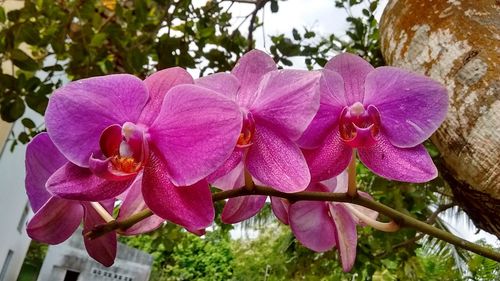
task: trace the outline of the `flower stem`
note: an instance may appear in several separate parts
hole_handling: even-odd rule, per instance
[[[245,168],[244,172],[245,188],[250,191],[252,191],[254,189],[255,185],[255,183],[254,183],[251,175],[247,169]]]
[[[356,172],[356,149],[354,149],[352,153],[352,155],[348,168],[348,188],[347,192],[350,196],[355,197],[357,194]]]
[[[135,224],[153,215],[152,211],[148,209],[143,210],[138,212],[130,216],[125,219],[118,221],[114,220],[106,223],[106,224],[99,225],[95,227],[91,231],[87,232],[84,236],[92,240],[112,231],[126,230]]]
[[[353,197],[346,193],[311,192],[283,193],[268,187],[264,187],[256,185],[252,193],[248,193],[248,191],[243,188],[220,192],[213,194],[213,200],[217,201],[229,198],[253,194],[258,195],[265,195],[279,197],[295,201],[305,200],[312,201],[322,201],[345,202],[360,205],[376,211],[394,220],[395,223],[401,227],[407,227],[412,228],[420,232],[447,242],[480,255],[491,259],[500,262],[500,252],[476,244],[463,239],[450,233],[427,224],[378,202],[369,199],[362,196],[357,196]]]
[[[94,209],[101,217],[106,223],[108,223],[115,220],[113,216],[109,214],[107,210],[98,202],[90,202],[91,205]]]
[[[389,207],[383,204],[361,196],[352,196],[346,193],[312,192],[307,191],[295,193],[284,193],[268,187],[254,185],[253,189],[249,190],[245,187],[215,193],[211,196],[213,201],[219,201],[240,196],[253,195],[262,195],[273,196],[287,199],[293,202],[302,200],[313,201],[321,201],[344,202],[359,205],[376,211],[392,219],[398,226],[412,228],[420,232],[447,242],[493,260],[500,262],[500,252],[472,243],[450,233],[435,227]],[[96,238],[108,232],[119,229],[123,230],[148,217],[153,214],[150,210],[146,209],[120,221],[113,221],[97,227],[85,235],[90,238]]]

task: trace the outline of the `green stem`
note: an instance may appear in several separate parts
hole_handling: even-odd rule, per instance
[[[346,193],[310,192],[306,191],[294,193],[286,193],[278,191],[268,187],[254,185],[253,189],[249,190],[244,187],[236,189],[214,193],[212,196],[214,202],[236,197],[251,195],[262,195],[278,197],[287,199],[293,202],[298,201],[322,201],[343,202],[355,204],[374,210],[394,220],[399,226],[412,228],[420,232],[447,242],[493,260],[500,262],[500,253],[496,251],[473,243],[465,240],[453,234],[442,230],[420,221],[408,215],[402,213],[383,204],[358,195],[352,196]],[[85,235],[92,239],[114,230],[125,230],[129,227],[153,214],[150,210],[146,209],[123,220],[119,221],[113,221],[109,223],[98,226]]]
[[[356,166],[356,153],[357,153],[356,149],[353,149],[351,159],[349,165],[347,169],[348,177],[348,188],[347,193],[351,196],[355,197],[357,193]]]
[[[143,210],[138,212],[130,216],[125,219],[119,221],[115,220],[109,222],[105,224],[99,225],[95,227],[90,231],[84,234],[85,237],[91,239],[95,239],[107,233],[114,231],[124,231],[139,222],[153,215],[152,211],[148,209]]]

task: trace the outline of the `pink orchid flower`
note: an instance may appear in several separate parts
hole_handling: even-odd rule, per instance
[[[393,67],[380,67],[375,69],[367,62],[356,55],[345,53],[332,58],[325,66],[320,83],[321,99],[319,111],[306,131],[298,142],[304,148],[304,154],[311,169],[312,181],[319,181],[330,178],[345,170],[349,163],[354,149],[357,149],[360,160],[373,172],[387,179],[410,182],[426,182],[437,176],[437,170],[422,143],[426,139],[437,129],[446,116],[448,101],[446,89],[438,83],[427,77]]]
[[[27,145],[26,164],[26,189],[31,207],[35,213],[34,217],[30,220],[27,226],[27,233],[32,239],[49,244],[58,244],[66,240],[76,231],[83,219],[83,233],[88,232],[96,225],[105,223],[104,219],[96,212],[89,202],[64,199],[51,195],[44,186],[51,175],[69,161],[59,152],[50,139],[47,133],[40,133]],[[84,244],[90,256],[105,266],[112,266],[117,252],[117,240],[115,232],[111,232],[91,241],[84,237]],[[136,181],[123,201],[118,219],[131,215],[131,210],[143,209],[145,205],[140,194],[140,182]],[[164,220],[157,216],[153,215],[128,229],[121,234],[130,235],[148,232],[160,226]],[[115,200],[109,199],[99,203],[109,212],[112,213]]]
[[[319,82],[319,73],[295,70],[277,70],[276,64],[270,56],[259,50],[253,50],[244,55],[238,62],[231,73],[218,73],[195,80],[196,84],[219,92],[237,103],[243,116],[242,128],[233,153],[226,163],[208,178],[213,185],[224,190],[240,187],[244,184],[244,173],[246,169],[257,184],[263,184],[284,192],[297,192],[305,189],[310,181],[310,173],[303,155],[295,141],[300,137],[311,121],[319,107],[319,92],[317,86]],[[266,196],[245,196],[245,197],[230,199],[227,203],[222,214],[222,220],[227,223],[233,223],[251,217],[261,209],[266,200]]]
[[[346,273],[351,270],[355,262],[357,242],[357,236],[356,225],[365,225],[352,213],[351,209],[354,208],[371,218],[376,220],[378,212],[357,205],[345,203],[314,201],[300,201],[290,204],[287,200],[279,198],[271,197],[272,210],[278,219],[285,224],[290,225],[292,231],[297,239],[306,247],[317,252],[322,252],[330,250],[335,247],[339,250],[340,259],[342,264],[343,269]],[[336,177],[319,183],[311,183],[305,191],[328,192],[336,192],[343,193],[347,191],[347,173],[345,172]],[[358,191],[360,195],[371,199],[371,196],[364,192]]]
[[[122,74],[90,78],[73,82],[55,91],[49,102],[45,117],[48,134],[56,146],[69,161],[54,173],[47,181],[47,187],[50,192],[63,198],[86,201],[99,201],[115,197],[122,193],[140,176],[142,193],[147,206],[160,217],[190,229],[202,229],[213,223],[214,211],[209,186],[204,178],[214,171],[230,156],[241,130],[242,116],[236,104],[211,90],[193,85],[193,78],[182,68],[170,68],[156,73],[142,81],[134,76]]]

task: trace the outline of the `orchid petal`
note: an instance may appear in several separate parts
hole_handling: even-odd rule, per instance
[[[186,229],[186,230],[195,235],[200,236],[204,235],[206,234],[206,230],[204,229]]]
[[[89,169],[80,167],[72,163],[68,162],[54,173],[48,180],[46,185],[49,192],[66,199],[89,201],[99,201],[116,197],[128,188],[132,180],[130,179],[119,181],[111,181],[95,176]]]
[[[122,130],[122,126],[117,124],[113,124],[104,129],[101,134],[99,141],[101,151],[105,157],[110,157],[119,154],[119,148],[121,143],[123,139]]]
[[[91,257],[106,267],[113,265],[117,252],[117,243],[116,232],[112,231],[92,240],[84,237],[84,242],[86,250]],[[85,209],[84,224],[83,234],[84,234],[92,230],[96,226],[106,223],[88,202],[83,204]],[[110,213],[112,213],[114,200],[108,200],[100,203]]]
[[[378,216],[378,212],[368,208],[356,204],[344,203],[351,206],[359,211],[359,212],[363,213],[369,217],[374,220],[376,220]],[[374,200],[373,199],[368,193],[360,191],[358,191],[358,195],[362,197],[364,197],[370,200]],[[352,217],[356,223],[356,224],[360,225],[365,226],[366,224],[356,216],[352,214]]]
[[[55,91],[50,100],[45,115],[46,126],[50,137],[64,156],[77,165],[88,168],[88,160],[91,154],[99,150],[99,139],[102,131],[107,127],[113,124],[122,124],[127,121],[136,122],[148,98],[147,90],[141,80],[131,75],[123,74],[118,74],[79,80],[70,83]]]
[[[270,197],[272,210],[275,215],[283,224],[288,225],[289,221],[288,212],[290,204],[288,200],[282,198],[276,197]]]
[[[328,192],[345,193],[347,190],[347,184],[344,188],[342,185],[344,181],[343,177],[348,174],[345,171],[335,177],[333,177],[329,179],[321,181],[319,184],[325,187],[326,191],[324,192]],[[347,183],[347,180],[344,182]]]
[[[446,89],[439,83],[425,76],[393,67],[380,67],[371,73],[366,77],[364,105],[374,105],[380,113],[381,123],[385,133],[393,145],[400,147],[412,147],[423,142],[426,139],[437,129],[446,117],[448,102],[448,97]]]
[[[258,96],[253,104],[249,109],[252,113],[257,123],[262,122],[275,131],[293,140],[297,140],[302,134],[311,122],[318,110],[320,97],[319,92],[319,83],[320,73],[296,70],[278,70],[267,73],[263,78],[257,91]]]
[[[356,55],[348,53],[342,53],[332,58],[325,66],[326,69],[335,71],[341,75],[344,81],[345,95],[347,105],[351,105],[357,102],[363,101],[365,90],[364,91],[365,78],[374,69],[367,61]]]
[[[328,135],[337,126],[342,110],[346,105],[344,90],[344,82],[339,74],[333,71],[327,69],[323,69],[320,81],[320,95],[321,95],[319,108],[314,118],[297,142],[300,147],[309,149],[316,148],[321,145],[321,143]]]
[[[205,88],[207,88],[221,94],[234,101],[236,100],[237,92],[240,86],[240,81],[233,75],[229,73],[217,73],[202,77],[195,80],[195,84]]]
[[[232,224],[237,223],[252,217],[258,213],[262,209],[265,204],[267,196],[255,195],[246,196],[231,198],[227,201],[222,212],[221,217],[222,222],[228,224]]]
[[[311,174],[311,181],[315,182],[325,180],[333,177],[339,174],[347,168],[351,159],[352,153],[352,148],[348,146],[341,140],[338,129],[335,129],[325,138],[322,145],[315,149],[309,150],[303,149],[304,156],[307,161]]]
[[[36,213],[27,226],[27,233],[31,238],[41,242],[53,245],[58,244],[68,239],[73,234],[80,224],[82,220],[84,211],[80,203],[76,201],[67,200],[55,197],[51,197]]]
[[[127,194],[122,203],[120,207],[119,214],[117,220],[121,220],[127,218],[132,215],[141,211],[147,209],[142,193],[142,175],[137,177],[133,183],[128,190]],[[165,220],[158,216],[153,214],[153,215],[137,223],[123,231],[122,234],[127,235],[136,235],[152,231],[156,229],[162,225]]]
[[[208,89],[193,85],[179,85],[170,91],[165,98],[161,112],[149,130],[151,137],[151,145],[155,145],[167,161],[166,166],[173,183],[178,186],[191,185],[201,180],[213,172],[227,160],[233,151],[242,127],[242,115],[237,105],[232,101]]]
[[[193,84],[194,82],[192,77],[185,69],[178,67],[173,67],[158,71],[147,77],[144,81],[150,96],[149,100],[145,106],[139,119],[139,122],[146,125],[151,125],[160,112],[163,101],[168,91],[176,85],[187,84]]]
[[[49,200],[52,195],[46,190],[45,185],[48,179],[53,173],[67,162],[63,155],[58,150],[50,139],[47,133],[40,133],[27,145],[25,167],[26,165],[26,177],[25,179],[26,189],[30,204],[35,213]]]
[[[243,149],[235,148],[230,157],[226,160],[222,166],[221,166],[214,172],[207,177],[207,181],[210,183],[213,183],[220,178],[226,175],[227,175],[237,167],[242,161],[243,153],[244,153]],[[227,188],[231,188],[234,186],[227,186],[225,185],[220,187],[216,186],[224,190]],[[229,180],[233,183],[234,183],[236,179],[232,179],[234,180]],[[240,175],[235,175],[233,176],[237,177]]]
[[[296,144],[287,138],[276,134],[265,126],[257,126],[253,141],[253,145],[249,148],[246,160],[246,167],[252,176],[261,182],[280,191],[287,192],[296,192],[304,190],[310,182],[310,175],[307,164],[302,153]]]
[[[269,55],[259,50],[252,50],[241,57],[231,72],[240,82],[240,87],[237,98],[238,104],[245,108],[249,108],[253,103],[257,95],[257,89],[260,81],[265,74],[277,69],[276,63],[274,61]]]
[[[379,134],[376,138],[376,144],[367,148],[359,148],[358,153],[360,160],[371,170],[378,175],[391,180],[420,183],[429,181],[437,176],[437,169],[428,153],[423,145],[418,145],[411,148],[400,148],[393,145],[390,142],[383,134]]]
[[[329,204],[330,213],[335,224],[337,233],[336,238],[337,247],[339,250],[340,259],[342,264],[343,271],[347,272],[351,270],[354,264],[356,256],[357,239],[356,224],[351,215],[349,211],[339,204]]]
[[[330,192],[330,187],[325,185],[323,180],[323,182],[314,182],[310,183],[306,190],[306,191],[317,192]]]
[[[346,106],[343,81],[342,77],[338,73],[325,69],[321,73],[322,75],[320,81],[320,106],[314,118],[303,134],[297,142],[301,147],[310,149],[318,147],[331,130],[333,130],[337,126],[342,109]]]
[[[144,168],[142,186],[142,192],[147,206],[157,215],[167,220],[190,229],[200,229],[205,228],[212,223],[215,215],[210,189],[208,183],[203,180],[190,186],[175,186],[170,180],[167,174],[167,164],[155,150],[151,150],[150,158],[147,164]]]
[[[245,182],[244,173],[244,162],[242,161],[238,163],[238,164],[234,169],[230,171],[225,175],[212,182],[212,185],[217,188],[223,190],[229,190],[240,187],[244,186]]]
[[[297,239],[306,247],[314,251],[321,252],[327,251],[333,248],[336,244],[336,229],[334,224],[328,213],[328,203],[311,201],[300,201],[290,205],[289,210],[289,220],[292,231]]]

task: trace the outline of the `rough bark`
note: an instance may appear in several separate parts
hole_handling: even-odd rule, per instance
[[[431,138],[440,151],[452,185],[455,198],[473,220],[477,226],[500,237],[500,220],[497,216],[500,212],[500,100],[500,0],[391,0],[384,11],[380,28],[381,32],[382,52],[388,64],[423,73],[443,83],[449,91],[450,108],[446,120],[437,132]]]

